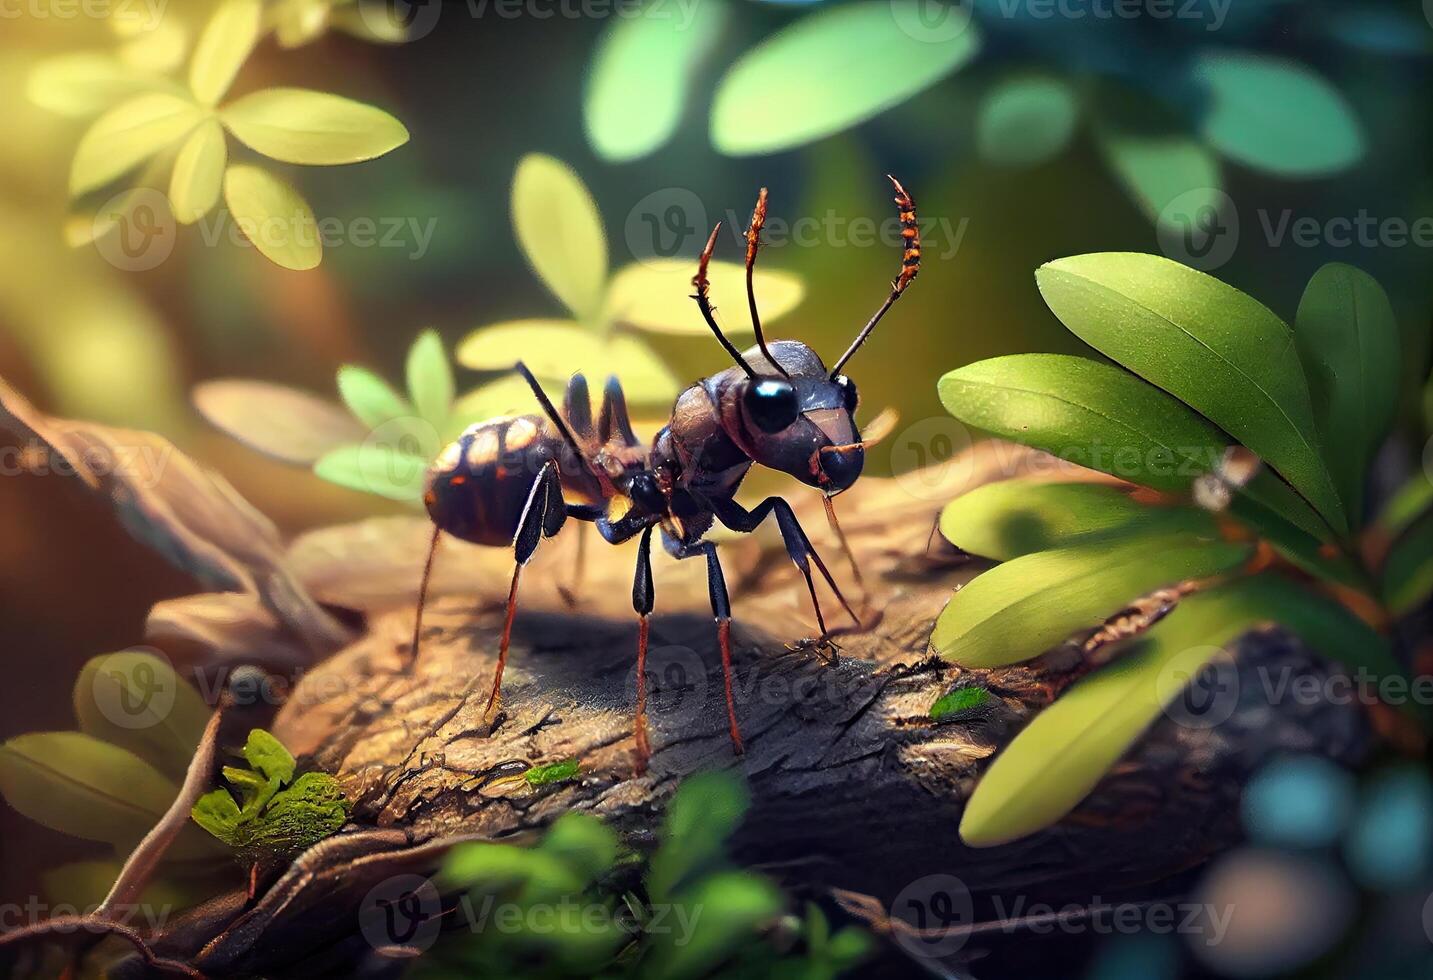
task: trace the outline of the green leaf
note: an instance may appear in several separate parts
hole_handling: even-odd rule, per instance
[[[655,259],[624,266],[612,279],[604,316],[635,328],[656,333],[709,337],[710,331],[691,296],[695,263],[680,259]],[[710,295],[715,309],[729,311],[722,326],[732,336],[752,333],[747,311],[744,266],[735,263],[716,261],[709,265]],[[764,327],[795,309],[804,298],[805,284],[799,275],[779,270],[757,270],[754,275],[754,286]]]
[[[668,980],[683,980],[710,975],[716,966],[750,948],[757,939],[758,931],[782,911],[782,897],[775,887],[762,878],[743,872],[725,872],[703,879],[681,898],[683,920],[693,923],[691,933],[680,940],[672,929],[653,942],[650,975]]]
[[[1173,202],[1192,191],[1200,192],[1181,201],[1181,212],[1197,215],[1206,209],[1218,209],[1221,203],[1222,174],[1219,162],[1207,148],[1184,133],[1148,133],[1103,131],[1100,143],[1110,166],[1145,215],[1155,222]]]
[[[259,0],[224,0],[213,13],[199,37],[192,58],[189,76],[190,87],[195,97],[205,106],[214,106],[226,94],[238,72],[259,40],[261,30],[262,6]]]
[[[952,544],[968,553],[1000,561],[1043,550],[1077,544],[1112,533],[1189,533],[1211,538],[1218,534],[1214,520],[1209,513],[1189,507],[1136,502],[1126,489],[1094,483],[1044,483],[1015,479],[988,484],[960,496],[945,507],[940,516],[940,531]]]
[[[991,703],[991,694],[984,688],[970,683],[953,689],[938,699],[930,708],[929,715],[932,721],[941,722],[985,707]]]
[[[589,884],[608,871],[616,863],[618,855],[618,836],[598,818],[584,813],[570,811],[561,815],[547,832],[539,846],[544,853],[550,854],[566,863],[571,870]]]
[[[312,210],[292,186],[261,168],[245,165],[234,165],[225,174],[225,199],[238,227],[264,256],[281,267],[297,271],[305,271],[318,267],[322,258],[322,244]]]
[[[327,453],[314,464],[314,473],[322,479],[350,489],[401,501],[414,502],[421,500],[428,463],[428,457],[405,453],[381,443],[339,447]]]
[[[243,97],[221,110],[222,123],[241,141],[258,153],[283,162],[310,165],[343,165],[375,159],[408,142],[410,135],[405,126],[390,114],[375,107],[329,93],[291,88],[271,88]]]
[[[183,93],[162,79],[130,68],[111,55],[94,52],[80,52],[49,57],[37,63],[26,77],[25,92],[30,101],[49,111],[75,117],[88,117],[140,92],[162,89],[177,95]]]
[[[1399,535],[1433,507],[1433,481],[1427,473],[1419,471],[1396,491],[1382,510],[1377,521],[1380,532],[1391,538]]]
[[[1377,281],[1360,269],[1341,263],[1330,263],[1320,268],[1308,283],[1300,303],[1295,322],[1295,338],[1307,378],[1327,464],[1339,488],[1346,509],[1356,527],[1361,522],[1366,472],[1373,455],[1394,421],[1398,402],[1401,356],[1399,331],[1389,299]]]
[[[697,68],[721,37],[729,13],[725,3],[713,0],[683,10],[657,3],[646,6],[635,16],[618,18],[599,40],[587,81],[584,102],[584,124],[589,142],[600,157],[610,162],[625,162],[645,156],[665,144],[676,130]]]
[[[454,404],[451,418],[444,435],[453,439],[470,424],[504,416],[534,413],[538,408],[531,390],[522,377],[511,375],[479,386],[458,397]]]
[[[420,335],[409,350],[406,365],[406,378],[409,397],[420,417],[439,430],[446,424],[451,410],[454,394],[454,378],[441,337],[434,330],[427,330]]]
[[[1424,603],[1433,593],[1433,519],[1424,514],[1392,547],[1384,562],[1381,573],[1383,593],[1389,608],[1396,614],[1402,615],[1413,611]]]
[[[981,103],[976,122],[976,143],[982,159],[997,166],[1034,166],[1059,154],[1069,143],[1078,121],[1078,103],[1069,85],[1059,78],[1040,76],[1005,79],[987,92]]]
[[[1055,823],[1080,803],[1192,678],[1230,642],[1254,626],[1279,621],[1325,655],[1349,662],[1379,663],[1396,672],[1384,641],[1337,604],[1272,576],[1257,576],[1186,597],[1173,612],[1136,642],[1136,649],[1075,685],[1040,714],[999,755],[977,785],[960,825],[961,838],[972,847],[993,846],[1020,838]]]
[[[146,651],[133,650],[94,657],[83,666],[73,692],[73,702],[81,732],[131,751],[173,779],[182,781],[212,711],[193,687],[181,680],[166,660]]]
[[[1299,490],[1340,534],[1348,529],[1343,509],[1321,454],[1309,392],[1290,328],[1258,301],[1214,278],[1161,257],[1137,253],[1096,253],[1057,260],[1039,268],[1036,281],[1048,305],[1072,332],[1103,353],[1188,404],[1243,443]]]
[[[310,465],[327,452],[342,445],[361,441],[368,431],[339,405],[300,390],[260,381],[230,379],[203,382],[194,389],[193,400],[196,407],[208,422],[246,446],[289,463]]]
[[[357,419],[372,429],[377,429],[392,421],[411,418],[416,410],[393,387],[372,371],[356,365],[342,365],[337,374],[337,385],[341,399]]]
[[[563,859],[569,855],[548,852],[542,849],[482,842],[456,846],[448,855],[441,873],[443,887],[457,886],[480,892],[495,892],[521,886],[523,897],[532,900],[554,899],[581,892],[585,884],[585,869],[575,870]]]
[[[78,732],[55,732],[20,735],[0,744],[0,791],[10,806],[28,818],[69,836],[110,843],[121,848],[131,848],[162,816],[177,793],[177,786],[132,752]]]
[[[580,177],[566,164],[550,156],[531,153],[519,162],[512,185],[511,210],[515,234],[531,266],[542,281],[581,321],[595,318],[601,306],[607,273],[607,245],[598,208]]]
[[[1221,153],[1248,166],[1287,177],[1317,177],[1337,173],[1357,162],[1366,151],[1362,126],[1347,100],[1327,80],[1301,63],[1263,55],[1230,51],[1208,51],[1195,56],[1192,77],[1209,91],[1209,103],[1200,127],[1203,137]]]
[[[277,779],[282,783],[289,783],[293,778],[296,763],[294,758],[282,744],[270,733],[262,729],[252,729],[249,734],[242,753],[251,768],[261,773],[266,779]]]
[[[723,855],[725,841],[741,822],[749,804],[749,796],[743,782],[729,772],[707,772],[689,777],[682,783],[668,808],[665,821],[663,842],[652,858],[647,882],[649,895],[656,902],[666,901],[694,875],[708,867]]]
[[[170,201],[176,220],[182,224],[193,224],[212,210],[220,199],[227,160],[227,148],[221,125],[213,119],[205,119],[189,136],[176,159],[170,185]]]
[[[793,148],[842,131],[909,99],[970,61],[980,48],[980,34],[963,7],[953,10],[933,29],[923,24],[927,12],[917,0],[894,0],[887,4],[854,4],[819,10],[776,33],[739,58],[716,86],[710,126],[712,143],[719,152],[732,156],[770,153]]]
[[[216,838],[233,846],[238,839],[238,829],[243,818],[238,806],[229,792],[223,789],[216,789],[202,796],[195,804],[191,811],[191,817],[196,824]]]
[[[1251,546],[1191,536],[1149,536],[1137,534],[1128,539],[1105,541],[1027,555],[1003,563],[977,577],[953,596],[938,619],[930,641],[940,655],[967,668],[989,668],[1020,662],[1045,653],[1080,630],[1093,629],[1132,601],[1164,587],[1230,572],[1251,556]]]
[[[187,99],[163,92],[150,92],[124,101],[98,118],[82,136],[77,147],[70,174],[70,194],[79,196],[108,184],[181,139],[205,118],[203,110]]]
[[[576,758],[539,766],[535,766],[524,774],[524,778],[530,785],[535,787],[568,781],[576,777],[580,770],[580,764]]]

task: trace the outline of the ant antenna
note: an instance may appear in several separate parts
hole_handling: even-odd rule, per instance
[[[561,413],[556,408],[530,370],[522,361],[517,361],[513,369],[520,373],[527,383],[549,419],[553,422],[579,462],[583,464],[599,481],[606,489],[614,489],[611,480],[606,471],[589,459]]]
[[[745,238],[746,242],[745,271],[747,295],[751,321],[759,348],[768,361],[785,377],[790,378],[789,373],[773,356],[767,345],[759,315],[754,290],[754,265],[760,244],[760,233],[764,225],[767,213],[768,188],[762,187],[759,194]]]
[[[738,350],[724,334],[714,317],[714,313],[708,294],[709,285],[707,274],[709,264],[721,226],[719,221],[714,228],[700,257],[698,271],[691,281],[696,291],[693,295],[706,322],[724,349],[744,371],[750,379],[756,380],[757,375]]]
[[[921,248],[920,236],[914,201],[896,178],[887,174],[896,192],[894,200],[899,210],[901,233],[904,243],[901,271],[891,284],[891,293],[857,336],[845,353],[838,359],[830,374],[832,378],[836,377],[847,362],[866,341],[878,323],[919,273]]]

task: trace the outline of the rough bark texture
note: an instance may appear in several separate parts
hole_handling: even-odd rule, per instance
[[[1081,654],[1061,649],[1027,665],[992,671],[965,671],[927,655],[930,625],[950,593],[979,569],[938,541],[926,550],[941,488],[911,492],[888,482],[842,500],[845,523],[871,592],[866,614],[875,627],[844,636],[838,663],[788,643],[810,632],[801,582],[778,552],[757,543],[731,549],[728,561],[736,608],[737,709],[748,751],[735,758],[728,740],[721,675],[700,562],[660,563],[651,655],[653,758],[645,776],[633,772],[631,731],[635,626],[629,607],[631,551],[595,553],[578,613],[565,608],[555,585],[570,574],[571,541],[548,544],[525,582],[500,712],[484,716],[501,624],[506,575],[489,578],[482,598],[441,598],[429,608],[418,662],[408,666],[412,608],[372,613],[368,634],[305,674],[273,725],[286,744],[339,777],[355,804],[354,823],[372,829],[312,854],[236,922],[232,902],[184,924],[157,947],[162,953],[197,956],[197,965],[215,975],[336,962],[368,950],[354,934],[355,908],[371,887],[396,873],[431,872],[449,840],[523,837],[571,809],[587,810],[613,820],[638,844],[648,839],[680,778],[708,767],[737,767],[750,781],[755,805],[735,844],[741,860],[764,868],[800,894],[844,889],[872,896],[887,909],[902,890],[927,874],[954,873],[975,893],[1058,903],[1133,893],[1191,867],[1237,838],[1237,795],[1246,776],[1277,751],[1312,749],[1352,762],[1368,749],[1369,727],[1357,707],[1270,705],[1252,670],[1271,663],[1316,675],[1330,668],[1276,635],[1249,637],[1239,646],[1242,702],[1229,720],[1212,729],[1187,728],[1164,718],[1073,815],[1051,830],[1002,847],[965,848],[956,834],[962,808],[985,762],[1042,706],[1089,668]],[[955,682],[986,684],[998,699],[993,711],[974,723],[932,723],[929,706]],[[515,761],[538,764],[572,758],[582,762],[578,780],[537,789],[501,776]],[[841,581],[851,581],[815,510],[802,516]]]

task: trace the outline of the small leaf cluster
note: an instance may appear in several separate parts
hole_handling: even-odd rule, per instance
[[[1036,280],[1047,304],[1070,330],[1115,363],[1064,355],[1030,354],[995,358],[952,371],[938,385],[949,412],[973,427],[1118,478],[1112,483],[1072,469],[1075,483],[1019,478],[979,488],[947,505],[940,529],[957,548],[1001,562],[954,595],[936,623],[931,642],[942,656],[968,667],[994,667],[1028,660],[1074,636],[1091,633],[1135,600],[1175,586],[1193,594],[1132,639],[1116,665],[1082,680],[1031,723],[992,764],[968,805],[960,832],[969,843],[989,846],[1052,824],[1077,804],[1182,688],[1227,645],[1252,628],[1277,623],[1331,659],[1381,678],[1403,675],[1388,638],[1376,626],[1433,595],[1430,549],[1402,563],[1433,521],[1424,473],[1392,505],[1401,517],[1368,520],[1364,489],[1370,461],[1395,421],[1399,392],[1399,337],[1391,306],[1376,281],[1351,265],[1325,265],[1310,281],[1292,327],[1253,298],[1205,274],[1153,255],[1109,252],[1057,260],[1039,269]],[[1386,537],[1395,523],[1405,530],[1383,563],[1365,561],[1369,537]],[[1268,549],[1277,559],[1254,564],[1255,549]]]
[[[292,88],[270,88],[248,94],[221,105],[240,71],[267,29],[261,0],[223,0],[198,34],[183,84],[147,71],[129,76],[91,55],[38,66],[31,82],[32,99],[75,113],[104,110],[79,139],[68,187],[75,200],[114,196],[99,215],[71,221],[65,231],[72,246],[114,233],[126,216],[143,202],[150,186],[166,186],[169,206],[177,222],[192,225],[213,211],[222,197],[238,227],[264,256],[286,269],[309,270],[321,263],[322,244],[312,209],[293,186],[264,167],[230,160],[229,136],[258,154],[280,162],[304,165],[351,164],[380,157],[408,141],[408,132],[398,120],[380,109],[328,93]],[[129,188],[116,195],[116,185],[124,182]],[[109,104],[116,89],[124,98]],[[138,172],[137,183],[126,180]]]
[[[455,358],[466,367],[486,371],[508,371],[520,357],[541,380],[560,384],[579,369],[597,380],[614,373],[621,378],[628,401],[635,406],[666,409],[680,390],[679,381],[642,336],[646,333],[706,337],[709,331],[690,297],[697,259],[666,258],[637,261],[610,274],[607,241],[601,216],[587,187],[570,166],[550,156],[529,153],[518,164],[511,188],[511,211],[515,237],[532,270],[571,316],[494,323],[477,329],[459,344]],[[771,323],[800,304],[804,289],[798,276],[777,270],[757,270],[754,280],[764,322]],[[734,263],[715,261],[710,269],[714,305],[745,309],[744,269]],[[735,333],[749,332],[744,316],[725,325]],[[495,384],[521,384],[520,378]]]
[[[477,929],[471,934],[453,932],[416,965],[418,977],[502,975],[683,980],[700,977],[771,977],[796,975],[815,980],[829,980],[859,964],[870,952],[869,936],[855,928],[832,932],[821,909],[808,905],[805,921],[783,914],[784,897],[766,878],[732,867],[723,844],[739,824],[749,804],[743,785],[729,773],[707,773],[689,778],[679,788],[668,809],[661,842],[645,866],[638,856],[624,853],[614,832],[594,817],[570,811],[559,819],[539,844],[530,848],[488,843],[466,844],[452,852],[439,879],[445,891],[462,890],[466,907],[480,915],[496,906],[522,913],[506,917],[524,924],[520,929]],[[566,918],[531,913],[555,909],[577,909]]]
[[[230,789],[216,789],[200,798],[192,809],[192,819],[203,829],[250,861],[273,857],[291,857],[337,832],[348,818],[349,806],[335,778],[324,772],[306,772],[295,777],[296,760],[278,740],[262,729],[251,730],[242,751],[247,767],[225,766],[221,772]]]
[[[194,688],[180,679],[165,659],[143,650],[128,650],[92,658],[77,678],[73,700],[79,730],[21,734],[0,744],[0,794],[11,808],[39,824],[72,837],[105,844],[113,850],[112,860],[80,862],[54,869],[51,899],[76,903],[99,901],[131,849],[162,817],[176,796],[211,712]],[[211,839],[196,830],[179,836],[168,854],[190,866],[221,866],[224,854]]]

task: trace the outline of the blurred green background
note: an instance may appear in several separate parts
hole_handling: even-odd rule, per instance
[[[884,405],[900,409],[903,426],[941,416],[934,380],[946,370],[1000,352],[1079,349],[1038,298],[1031,273],[1043,261],[1080,252],[1131,250],[1181,255],[1182,238],[1214,260],[1203,267],[1290,317],[1306,280],[1334,258],[1364,267],[1384,284],[1404,325],[1409,378],[1427,377],[1433,205],[1430,189],[1430,24],[1421,5],[1243,0],[1122,5],[1091,0],[983,0],[953,13],[934,3],[877,3],[823,33],[809,22],[854,4],[695,0],[665,8],[701,32],[642,30],[636,8],[592,1],[462,2],[407,7],[412,39],[381,45],[332,29],[291,50],[267,38],[238,75],[235,94],[281,84],[327,90],[382,107],[408,126],[412,141],[370,164],[283,170],[323,217],[339,218],[349,233],[313,272],[291,272],[201,228],[177,228],[171,254],[151,269],[118,269],[100,248],[65,244],[68,166],[87,123],[33,102],[34,71],[58,55],[118,49],[105,5],[29,0],[0,7],[0,375],[50,412],[157,430],[224,474],[287,532],[402,507],[350,492],[266,460],[207,427],[187,401],[193,385],[216,377],[258,377],[332,395],[335,368],[356,361],[397,380],[405,351],[420,328],[436,327],[450,347],[481,324],[565,314],[529,268],[513,236],[508,193],[517,161],[535,151],[560,158],[582,175],[604,218],[613,269],[657,252],[695,259],[712,221],[744,222],[760,186],[771,188],[771,224],[761,266],[800,274],[806,299],[770,332],[805,340],[831,361],[882,299],[900,258],[892,244],[851,234],[856,222],[890,222],[894,214],[883,173],[900,176],[930,227],[922,275],[852,367],[868,417]],[[0,623],[11,668],[0,688],[0,736],[68,725],[67,689],[84,658],[134,643],[148,605],[191,586],[114,528],[107,513],[64,478],[15,473],[0,481]],[[35,872],[76,845],[0,810],[0,895],[32,891]],[[684,336],[652,335],[654,346],[683,380],[723,368],[723,355],[698,324]],[[776,69],[723,82],[730,68],[764,40],[787,31]],[[171,0],[156,11],[192,37],[211,5]],[[905,463],[889,449],[869,454],[873,473]],[[1345,245],[1341,220],[1373,229]],[[809,234],[782,237],[776,223],[800,221]],[[737,243],[725,236],[717,257],[739,260]],[[949,35],[950,16],[974,18],[959,36]],[[1395,232],[1422,219],[1423,241]],[[360,243],[364,221],[378,225],[376,242]]]

